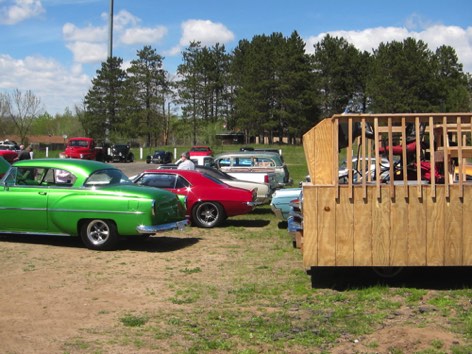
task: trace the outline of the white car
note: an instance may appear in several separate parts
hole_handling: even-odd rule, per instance
[[[361,179],[362,158],[358,161],[357,157],[352,158],[353,178],[353,182],[359,182]],[[389,172],[390,164],[389,160],[386,158],[382,158],[380,164],[380,172],[381,180],[388,176]],[[347,163],[348,162],[344,161],[339,168],[338,175],[340,182],[347,182],[348,174]],[[375,180],[376,176],[376,170],[375,159],[373,157],[366,161],[366,172],[370,171],[372,180]]]

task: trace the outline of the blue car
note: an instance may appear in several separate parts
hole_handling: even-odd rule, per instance
[[[288,218],[290,210],[290,202],[295,199],[299,198],[302,188],[288,188],[284,189],[279,189],[275,191],[272,195],[272,200],[270,204],[272,210],[277,217],[282,220],[286,221]]]

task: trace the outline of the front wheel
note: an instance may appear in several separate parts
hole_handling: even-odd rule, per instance
[[[192,210],[192,219],[196,226],[204,228],[210,228],[214,227],[218,225],[225,220],[226,217],[223,209],[221,205],[215,202],[203,202],[194,206]]]
[[[93,250],[109,250],[114,249],[119,239],[117,231],[116,226],[113,222],[107,220],[95,219],[92,220],[88,220],[81,225],[81,231],[80,229],[81,238],[86,247]]]

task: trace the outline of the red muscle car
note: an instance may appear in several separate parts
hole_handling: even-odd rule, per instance
[[[186,197],[186,201],[187,213],[192,223],[198,227],[209,228],[219,225],[228,217],[245,214],[251,212],[256,205],[257,189],[251,191],[240,188],[232,187],[217,179],[206,174],[191,170],[178,170],[154,169],[145,171],[132,180],[136,184],[166,189],[175,193]]]

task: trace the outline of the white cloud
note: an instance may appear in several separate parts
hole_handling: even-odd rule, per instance
[[[16,59],[8,55],[0,55],[0,75],[1,91],[7,91],[17,89],[22,91],[31,90],[41,101],[46,111],[52,114],[59,113],[63,113],[66,107],[73,109],[75,105],[80,105],[82,99],[90,86],[91,78],[83,73],[80,68],[75,66],[70,69],[63,67],[60,63],[53,59],[36,56],[30,56],[23,59]]]
[[[81,28],[71,23],[66,23],[63,27],[63,37],[67,43],[66,46],[73,54],[75,63],[96,63],[106,60],[108,49],[108,37],[109,33],[108,14],[103,13],[101,17],[104,22],[101,26],[88,26]],[[114,46],[142,44],[149,45],[160,42],[167,34],[167,30],[164,26],[150,27],[139,27],[140,19],[128,12],[122,9],[113,19],[113,28]]]
[[[217,23],[207,20],[188,20],[181,24],[182,32],[182,36],[180,40],[180,45],[185,46],[189,45],[191,41],[199,41],[202,45],[207,46],[213,45],[217,43],[224,44],[234,40],[234,34],[221,23]]]
[[[220,23],[215,23],[208,20],[198,20],[193,19],[185,21],[181,24],[182,34],[179,44],[167,51],[166,54],[173,56],[180,54],[183,48],[189,45],[191,41],[199,42],[204,46],[209,46],[217,44],[215,43],[225,44],[234,40],[234,34],[227,27]]]
[[[138,26],[141,21],[139,18],[133,15],[127,11],[126,10],[122,10],[117,14],[114,15],[113,20],[114,29],[119,32],[124,30],[129,27],[133,27]],[[107,23],[108,21],[108,13],[104,13],[103,15],[102,13],[102,18],[106,19]]]
[[[65,40],[69,42],[81,41],[82,42],[103,42],[107,40],[108,32],[106,27],[100,27],[88,26],[84,28],[79,28],[73,24],[67,22],[63,27],[63,35]]]
[[[464,28],[455,26],[433,25],[418,31],[411,31],[406,28],[398,27],[380,27],[362,30],[363,31],[337,31],[329,32],[330,35],[344,38],[358,49],[370,52],[374,49],[378,48],[379,44],[383,42],[385,43],[393,41],[402,41],[408,37],[412,37],[425,42],[430,50],[435,51],[440,45],[449,45],[455,49],[460,62],[464,65],[464,72],[472,72],[472,27]],[[306,49],[308,53],[313,53],[315,44],[322,40],[327,33],[323,33],[310,37],[306,41]]]
[[[127,45],[140,44],[149,45],[160,42],[167,34],[167,29],[162,26],[152,28],[131,28],[124,31],[120,38],[121,42]]]
[[[74,56],[74,61],[77,63],[91,63],[102,62],[106,60],[107,56],[107,43],[75,42],[67,44],[67,48],[71,50]]]
[[[12,4],[11,1],[8,5],[0,7],[0,23],[10,25],[18,23],[23,21],[40,15],[45,12],[40,0],[15,0]]]

